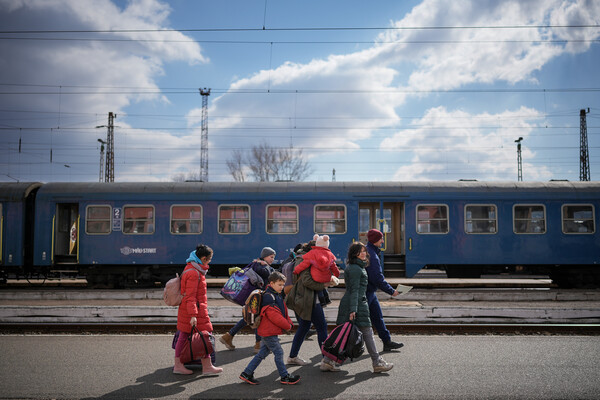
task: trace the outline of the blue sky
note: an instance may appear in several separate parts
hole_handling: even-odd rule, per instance
[[[306,181],[330,181],[335,168],[337,181],[406,181],[476,179],[482,181],[517,181],[516,139],[522,137],[523,181],[579,180],[580,109],[586,109],[591,178],[596,181],[600,173],[600,9],[599,1],[536,0],[526,1],[282,1],[266,0],[215,1],[3,0],[0,7],[0,181],[98,181],[100,150],[99,138],[106,138],[107,112],[115,112],[115,181],[169,181],[176,175],[199,171],[201,98],[198,88],[212,88],[208,101],[209,181],[232,181],[225,163],[236,149],[244,151],[263,141],[273,146],[300,149],[314,170]]]

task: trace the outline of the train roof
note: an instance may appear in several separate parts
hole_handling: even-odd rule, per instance
[[[38,194],[84,193],[88,194],[97,193],[218,193],[307,193],[311,192],[328,193],[333,193],[337,192],[375,195],[380,194],[449,192],[551,192],[600,192],[600,181],[586,182],[553,181],[547,182],[489,182],[467,181],[450,182],[444,181],[431,181],[427,182],[127,182],[105,183],[92,182],[62,183],[57,182],[44,184]]]
[[[7,183],[0,183],[0,201],[20,201],[24,199],[34,190],[42,186],[42,183],[36,182],[11,182]]]

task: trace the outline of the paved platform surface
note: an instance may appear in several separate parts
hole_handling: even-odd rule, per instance
[[[382,399],[597,399],[600,392],[600,370],[597,366],[600,353],[600,336],[514,335],[436,335],[394,336],[394,340],[401,341],[406,345],[399,351],[382,354],[386,361],[394,363],[394,368],[386,374],[373,374],[368,354],[344,364],[339,373],[321,372],[318,367],[321,358],[316,339],[307,340],[300,349],[300,356],[311,363],[306,366],[290,366],[288,371],[301,376],[301,381],[293,386],[280,385],[272,354],[260,364],[254,375],[262,384],[253,387],[237,378],[251,360],[254,337],[250,335],[239,335],[235,337],[236,351],[227,351],[217,344],[216,364],[225,370],[220,376],[204,376],[198,371],[191,375],[173,375],[172,370],[174,352],[171,348],[172,335],[0,335],[0,397],[23,399],[304,399],[322,400],[329,399],[351,400]],[[292,336],[280,336],[286,358],[290,351]],[[377,347],[381,349],[381,341],[376,339]]]

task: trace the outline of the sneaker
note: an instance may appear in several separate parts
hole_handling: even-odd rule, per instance
[[[254,380],[253,374],[248,374],[244,372],[243,371],[239,377],[242,380],[248,383],[248,384],[255,385],[259,384],[260,382],[255,379]]]
[[[235,347],[232,342],[233,338],[233,336],[228,333],[225,334],[219,337],[219,342],[225,345],[225,347],[229,350],[233,350],[236,348]]]
[[[285,377],[281,378],[280,382],[281,384],[285,384],[292,385],[298,383],[300,380],[300,376],[296,375],[291,375],[289,374]]]
[[[323,371],[337,372],[340,371],[340,368],[335,365],[335,362],[331,361],[327,361],[326,359],[323,359],[320,365],[320,370]]]
[[[286,364],[291,365],[295,365],[304,366],[309,364],[309,362],[300,358],[301,357],[293,357],[295,358],[288,357]]]
[[[377,373],[386,372],[392,369],[394,364],[386,362],[383,358],[380,358],[373,366],[374,373]]]
[[[316,330],[314,329],[310,329],[305,336],[305,340],[310,338],[316,334]]]
[[[259,350],[260,352],[261,345],[261,341],[259,341],[255,343],[254,348],[253,350],[254,354],[258,354]]]
[[[391,341],[384,343],[383,351],[386,352],[402,348],[404,346],[403,343],[400,343],[389,340]]]

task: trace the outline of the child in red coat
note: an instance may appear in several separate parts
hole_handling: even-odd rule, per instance
[[[187,260],[187,264],[181,276],[181,292],[184,297],[178,309],[177,324],[177,328],[180,332],[175,349],[175,357],[173,373],[178,374],[191,374],[194,372],[186,368],[180,359],[181,352],[192,331],[192,327],[196,326],[198,330],[212,332],[213,328],[208,314],[207,297],[207,288],[205,276],[209,268],[208,264],[212,258],[213,250],[208,246],[200,244],[190,255]],[[221,373],[223,370],[212,365],[210,354],[201,359],[202,365],[202,374],[210,374]]]
[[[321,283],[326,283],[332,281],[332,276],[339,277],[340,271],[335,262],[336,258],[329,249],[329,235],[320,236],[316,234],[313,239],[315,240],[315,244],[310,251],[303,255],[303,261],[294,268],[294,274],[299,275],[301,272],[310,267],[311,275],[314,281]]]
[[[240,376],[240,379],[250,384],[255,385],[260,383],[253,376],[254,372],[260,363],[267,357],[270,352],[273,352],[277,368],[281,378],[280,382],[283,384],[296,384],[301,378],[296,375],[290,375],[287,370],[283,358],[283,351],[278,336],[284,332],[289,332],[293,325],[289,316],[287,308],[283,300],[282,293],[285,283],[286,277],[280,272],[276,271],[271,273],[268,279],[269,283],[262,298],[261,311],[261,319],[257,334],[262,337],[261,346],[259,351],[254,357]]]

